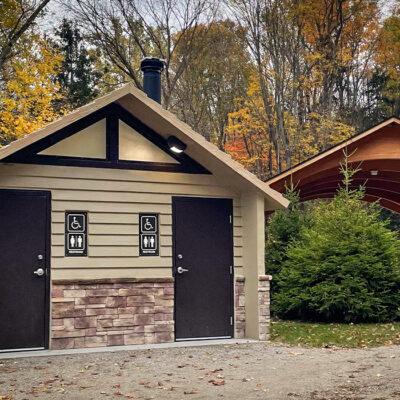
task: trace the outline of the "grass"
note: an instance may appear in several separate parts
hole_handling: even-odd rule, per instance
[[[319,323],[312,323],[289,321],[273,321],[271,329],[271,341],[294,345],[298,345],[314,347],[333,347],[333,346],[350,348],[365,347],[372,347],[388,345],[400,345],[400,323],[374,324],[343,324],[333,323],[329,324]]]

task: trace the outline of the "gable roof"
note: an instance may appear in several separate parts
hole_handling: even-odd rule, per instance
[[[384,128],[393,124],[400,125],[400,119],[396,117],[391,117],[386,120],[366,130],[361,132],[342,142],[304,161],[269,179],[267,182],[268,185],[271,185],[283,180],[287,177],[294,174],[299,171],[316,163],[320,160],[347,147],[348,146]]]
[[[172,134],[187,144],[185,153],[209,170],[215,177],[220,177],[222,181],[242,192],[247,191],[258,192],[264,196],[267,208],[271,209],[287,207],[288,202],[282,195],[260,180],[228,155],[209,142],[201,135],[192,130],[189,126],[181,121],[172,113],[162,108],[160,104],[151,99],[147,95],[132,84],[128,84],[68,114],[38,130],[1,148],[0,149],[0,161],[22,149],[44,138],[49,136],[72,123],[112,103],[117,103],[159,134],[165,138]]]

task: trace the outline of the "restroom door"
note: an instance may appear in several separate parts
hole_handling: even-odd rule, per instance
[[[49,252],[50,218],[50,193],[40,191],[7,190],[0,190],[0,271],[1,275],[0,284],[0,351],[26,349],[37,349],[46,348],[48,344],[49,296]]]
[[[216,338],[230,338],[233,334],[233,241],[232,218],[232,199],[203,198],[173,197],[174,270],[175,282],[175,340],[182,340]]]

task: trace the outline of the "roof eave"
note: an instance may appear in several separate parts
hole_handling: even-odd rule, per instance
[[[254,189],[264,195],[267,204],[274,208],[286,208],[289,203],[281,194],[270,187],[244,168],[242,165],[235,161],[228,155],[209,142],[202,136],[191,129],[188,125],[181,121],[172,113],[162,108],[160,104],[149,98],[145,93],[133,86],[133,84],[127,84],[125,86],[97,99],[90,103],[66,115],[38,130],[0,149],[0,161],[38,140],[43,138],[99,109],[130,95],[137,99],[141,103],[153,110],[159,117],[165,120],[181,133],[182,138],[187,138],[207,152],[226,168],[233,172],[243,182],[251,184]]]
[[[386,120],[364,131],[357,134],[341,143],[330,148],[314,156],[309,159],[304,161],[281,173],[269,179],[266,183],[269,185],[275,184],[275,183],[283,180],[289,176],[294,174],[303,169],[317,162],[321,159],[340,150],[361,139],[381,129],[394,123],[400,125],[400,119],[396,117],[391,117]]]

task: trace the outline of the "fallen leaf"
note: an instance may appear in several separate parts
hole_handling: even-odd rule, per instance
[[[225,385],[225,380],[220,379],[222,380],[220,380],[212,379],[208,381],[210,382],[208,383],[212,383],[215,386],[220,386]]]
[[[210,372],[214,373],[219,372],[224,370],[222,368],[218,368],[216,369],[215,369],[211,371]]]

